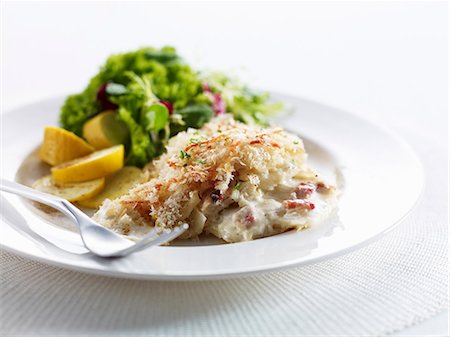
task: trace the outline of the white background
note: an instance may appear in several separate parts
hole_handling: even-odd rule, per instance
[[[448,4],[444,2],[374,2],[238,3],[187,3],[16,3],[8,2],[2,6],[2,110],[34,101],[81,90],[103,61],[110,53],[130,50],[145,45],[161,46],[165,44],[175,45],[187,59],[200,67],[216,68],[240,74],[258,87],[297,95],[344,109],[381,123],[395,130],[408,140],[422,130],[407,125],[421,125],[428,130],[433,130],[436,140],[448,148]],[[399,334],[447,335],[448,312]]]

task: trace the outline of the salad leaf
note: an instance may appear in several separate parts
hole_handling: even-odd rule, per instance
[[[178,60],[180,59],[176,52],[176,49],[172,47],[166,47],[160,50],[147,50],[146,55],[147,59],[152,59],[162,63],[165,63],[171,61]]]
[[[76,94],[68,97],[65,102],[61,109],[60,120],[60,124],[66,129],[73,132],[81,137],[84,123],[90,118],[94,116],[100,112],[100,104],[96,101],[94,101],[89,97],[83,94]]]
[[[129,165],[141,167],[148,163],[150,159],[154,157],[155,155],[150,137],[150,135],[135,121],[130,112],[124,107],[120,107],[118,112],[121,120],[126,123],[130,131],[131,139],[131,144],[128,150],[128,154],[126,158],[126,163]]]
[[[107,95],[118,96],[125,94],[127,91],[126,87],[124,85],[112,82],[108,82],[105,88],[105,91]]]
[[[235,78],[229,77],[222,73],[216,72],[211,73],[206,73],[202,74],[203,81],[208,84],[208,90],[214,93],[220,93],[221,97],[225,102],[227,112],[232,113],[237,120],[249,124],[267,125],[267,117],[283,109],[283,104],[280,102],[269,102],[269,95],[266,93],[260,93],[252,90]]]
[[[168,124],[168,109],[163,105],[158,103],[158,99],[153,92],[149,76],[139,76],[132,72],[125,73],[131,79],[122,95],[110,97],[111,101],[119,106],[119,116],[127,125],[130,130],[131,138],[131,145],[125,162],[130,165],[143,166],[153,158],[162,153],[162,144],[166,138],[164,133],[160,139],[158,132]]]
[[[148,131],[152,131],[157,132],[164,129],[169,120],[169,112],[166,106],[162,104],[157,103],[152,105],[146,109],[142,110],[141,121],[141,125]]]
[[[175,110],[173,115],[171,116],[170,133],[171,137],[179,132],[187,130],[188,127],[196,128],[200,128],[204,124],[211,120],[214,114],[213,108],[205,104],[197,104],[188,106],[182,109]]]
[[[196,105],[191,105],[186,107],[182,109],[175,110],[175,113],[181,115],[182,119],[185,123],[185,127],[200,128],[204,124],[210,121],[213,116],[213,108],[205,104],[198,104]]]

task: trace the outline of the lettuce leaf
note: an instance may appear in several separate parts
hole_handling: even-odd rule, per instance
[[[130,146],[127,150],[126,164],[129,165],[141,167],[148,163],[155,155],[154,149],[149,133],[145,131],[143,127],[138,124],[132,116],[132,113],[123,106],[118,109],[119,117],[128,127],[130,131],[131,138],[131,142]]]

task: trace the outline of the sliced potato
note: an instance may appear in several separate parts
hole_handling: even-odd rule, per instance
[[[81,206],[91,208],[96,208],[100,206],[105,199],[113,200],[127,193],[130,189],[143,181],[143,175],[142,170],[136,167],[127,166],[121,170],[116,173],[111,175],[106,178],[106,186],[101,193],[92,198],[81,201],[79,203]]]
[[[56,184],[53,180],[51,175],[47,175],[33,183],[32,187],[40,191],[60,197],[67,200],[71,202],[80,201],[91,198],[101,192],[104,187],[105,183],[105,178],[100,178],[93,180],[84,182],[74,183]]]
[[[118,119],[118,113],[113,111],[104,111],[86,122],[83,127],[83,136],[87,141],[90,144],[97,149],[104,149],[116,145],[125,143],[129,136],[128,128],[125,123]]]
[[[44,138],[43,143],[40,149],[39,156],[43,161],[51,165],[55,165],[87,155],[94,152],[94,148],[81,138],[73,133],[61,128],[51,126],[44,129]]]
[[[124,158],[124,145],[118,145],[103,150],[97,151],[87,156],[76,159],[56,166],[51,169],[52,176],[55,182],[60,183],[75,182],[79,182],[91,180],[102,177],[120,170],[123,166]]]

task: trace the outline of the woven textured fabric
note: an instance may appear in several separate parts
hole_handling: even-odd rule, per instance
[[[448,211],[445,146],[432,140],[415,136],[415,147],[425,165],[426,175],[426,188],[420,202],[408,217],[390,234],[369,246],[344,256],[309,266],[242,279],[205,282],[161,282],[126,280],[91,275],[47,266],[4,252],[0,253],[1,271],[1,336],[26,335],[95,335],[114,336],[118,335],[175,336],[220,336],[229,335],[252,336],[270,336],[305,335],[311,336],[364,335],[376,336],[388,334],[419,322],[436,314],[448,306]]]

